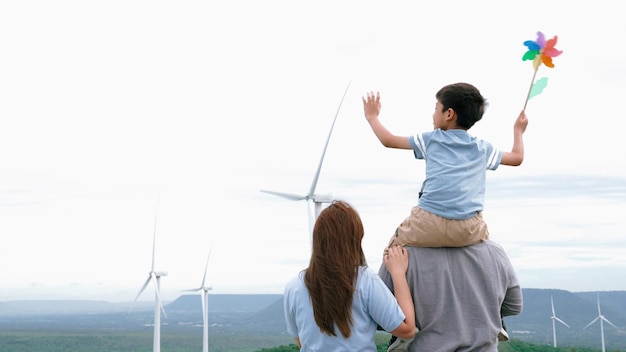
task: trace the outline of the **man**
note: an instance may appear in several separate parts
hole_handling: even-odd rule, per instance
[[[408,351],[448,352],[453,351],[480,351],[497,352],[498,334],[502,328],[502,317],[520,314],[522,310],[522,292],[515,272],[506,254],[501,246],[491,241],[484,241],[471,246],[450,248],[406,247],[409,255],[408,282],[414,302],[418,332],[408,347]],[[393,290],[392,280],[384,265],[380,266],[379,275],[388,287]],[[407,346],[397,346],[395,342],[393,351],[407,350]]]

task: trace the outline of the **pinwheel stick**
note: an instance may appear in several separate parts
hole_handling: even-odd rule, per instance
[[[523,110],[525,110],[530,96],[535,79],[537,71],[538,71],[538,66],[534,71],[529,89],[527,95],[526,100],[524,105]]]

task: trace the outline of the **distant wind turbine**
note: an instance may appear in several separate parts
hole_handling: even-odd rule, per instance
[[[599,292],[598,295],[597,300],[598,312],[598,316],[586,326],[583,329],[583,330],[590,326],[594,323],[599,320],[600,324],[601,337],[602,345],[602,352],[605,352],[605,342],[604,333],[603,322],[605,322],[616,328],[618,328],[617,327],[602,315],[600,307]]]
[[[332,194],[316,194],[315,191],[325,155],[336,120],[351,82],[349,82],[345,90],[333,120],[318,166],[308,193],[306,194],[296,194],[272,191],[265,190],[261,190],[261,192],[272,194],[277,196],[296,201],[303,200],[307,200],[307,207],[309,223],[309,231],[310,243],[312,243],[312,235],[315,222],[322,209],[322,204],[330,204],[334,199]]]
[[[160,314],[162,310],[164,317],[166,314],[160,296],[160,278],[167,275],[167,272],[161,271],[155,271],[155,259],[156,237],[156,221],[157,215],[155,215],[152,255],[152,266],[147,278],[139,292],[135,298],[135,303],[150,282],[153,284],[155,292],[154,328],[153,347],[153,352],[160,352]],[[157,206],[157,214],[158,212],[158,204]]]
[[[551,303],[552,313],[551,320],[552,318],[553,338],[553,346],[557,348],[556,331],[556,326],[555,322],[557,321],[562,324],[570,328],[570,326],[562,320],[556,316],[555,311],[552,295],[551,297]]]
[[[184,290],[190,292],[202,291],[201,294],[202,311],[203,319],[203,352],[208,352],[209,343],[208,326],[208,291],[213,289],[205,285],[206,279],[209,260],[210,258],[211,250],[210,248],[205,267],[203,278],[200,287],[194,289]]]

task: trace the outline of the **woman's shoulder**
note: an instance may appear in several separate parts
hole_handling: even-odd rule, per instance
[[[303,287],[306,287],[304,283],[304,276],[305,272],[301,271],[295,276],[290,279],[287,282],[285,286],[285,292],[296,290]]]
[[[361,286],[366,285],[368,286],[372,284],[373,281],[378,281],[382,282],[382,280],[379,276],[378,273],[375,272],[370,268],[366,266],[359,267],[358,281],[359,281]]]
[[[377,276],[377,275],[372,269],[367,266],[363,265],[358,268],[359,274],[359,276],[368,277]]]

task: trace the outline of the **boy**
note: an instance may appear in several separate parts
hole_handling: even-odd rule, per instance
[[[378,119],[381,108],[380,93],[369,92],[366,97],[362,97],[365,116],[373,131],[379,140],[385,147],[412,150],[416,159],[424,159],[426,163],[426,176],[421,189],[417,206],[413,207],[410,214],[400,225],[390,240],[388,247],[394,245],[404,245],[422,247],[461,247],[478,243],[489,238],[487,226],[482,217],[486,176],[486,170],[496,170],[499,165],[520,166],[524,157],[523,135],[528,123],[525,112],[521,111],[514,125],[513,146],[510,152],[502,152],[486,141],[480,140],[472,136],[467,132],[484,114],[487,102],[476,87],[467,83],[455,83],[443,87],[435,94],[436,100],[435,111],[433,115],[433,130],[408,137],[393,135]],[[501,339],[508,339],[506,332],[503,328]]]

